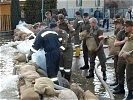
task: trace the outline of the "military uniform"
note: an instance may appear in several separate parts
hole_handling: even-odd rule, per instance
[[[59,37],[62,38],[62,42],[61,43],[64,48],[65,48],[62,52],[61,58],[60,61],[60,69],[63,77],[65,77],[69,82],[70,80],[71,74],[72,60],[73,52],[72,45],[68,43],[68,33],[67,35],[66,31],[60,29],[58,33]]]
[[[124,86],[125,74],[126,62],[124,58],[122,57],[118,57],[117,68],[118,84],[119,85],[115,88],[113,89],[116,90],[112,93],[117,94],[121,93],[119,94],[124,93],[125,93]],[[124,28],[123,30],[119,31],[117,35],[117,40],[120,41],[124,40],[127,35],[125,32]],[[124,44],[120,46],[122,47],[120,48],[122,48]]]
[[[104,52],[103,45],[99,48],[99,50],[95,52],[90,52],[90,66],[89,73],[90,71],[89,76],[86,76],[86,78],[94,77],[94,72],[95,60],[96,56],[98,56],[101,66],[101,70],[103,73],[103,79],[106,80],[106,72],[105,74],[106,70],[106,66],[105,61],[106,63],[106,57]],[[99,45],[100,41],[100,39],[98,37],[104,33],[97,27],[95,29],[91,28],[90,31],[90,33],[93,37],[94,35],[95,40],[97,44],[97,47]]]
[[[60,23],[58,24],[60,25],[58,25],[60,29],[63,29],[61,30],[65,32],[62,34],[63,35],[64,34],[66,37],[67,41],[66,39],[64,43],[65,47],[65,50],[63,51],[62,60],[60,64],[60,69],[63,77],[64,77],[69,81],[70,81],[71,73],[72,64],[73,56],[73,50],[72,43],[71,38],[72,40],[72,34],[67,25],[67,22],[66,24],[64,20]],[[66,33],[68,35],[65,35]],[[64,36],[60,36],[62,37]]]
[[[128,95],[126,99],[127,100],[132,100],[133,98],[133,64],[128,64],[127,62],[126,71],[126,79],[127,83]],[[125,24],[126,27],[130,26],[133,27],[133,21],[126,21]],[[132,34],[133,34],[133,33],[129,33]],[[133,32],[133,31],[132,30],[132,32]],[[133,51],[133,48],[132,49]]]
[[[127,64],[126,69],[126,76],[127,86],[129,94],[131,94],[132,95],[132,99],[133,99],[133,64]],[[129,100],[130,100],[130,99],[129,98]]]
[[[118,55],[114,55],[114,64],[115,74],[116,78],[115,83],[114,83],[109,86],[113,86],[118,84],[118,71],[117,73],[118,67]],[[124,24],[124,20],[122,18],[118,18],[114,21],[115,25],[120,24],[124,25],[122,24]],[[116,37],[120,30],[123,30],[123,26],[122,29],[120,29],[118,28],[114,30],[114,34]]]
[[[51,22],[56,22],[56,20],[55,19],[51,17],[50,19],[46,18],[45,20],[44,18],[44,24],[45,22],[47,26],[49,26]]]
[[[81,26],[81,25],[83,22],[83,21],[82,17],[77,17],[74,21],[73,28],[75,29],[74,42],[76,50],[75,56],[79,57],[80,53],[80,44],[79,33]]]
[[[83,54],[84,62],[85,65],[79,69],[82,69],[80,70],[89,69],[88,59],[89,57],[89,53],[88,49],[86,45],[86,39],[84,39],[83,42],[82,46],[83,50]],[[85,30],[87,30],[88,34],[90,31],[90,26],[91,28],[89,21],[84,21],[84,22],[81,27],[81,31],[80,29],[81,32]],[[88,13],[84,13],[84,17],[88,17]]]

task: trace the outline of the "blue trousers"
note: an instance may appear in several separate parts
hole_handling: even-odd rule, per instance
[[[46,60],[47,74],[50,79],[51,78],[57,77],[57,76],[59,69],[60,53],[60,51],[58,50],[52,50],[54,51],[46,52],[45,57],[46,55]]]
[[[109,29],[109,19],[106,19],[106,17],[103,21],[103,26],[102,26],[104,29],[105,23],[107,25],[106,29]]]

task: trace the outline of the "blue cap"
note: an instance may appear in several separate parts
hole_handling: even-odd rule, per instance
[[[50,28],[53,28],[57,26],[57,23],[56,22],[52,22],[51,24],[50,22]]]

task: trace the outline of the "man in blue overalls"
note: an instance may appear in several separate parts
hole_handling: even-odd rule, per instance
[[[52,31],[52,29],[46,27],[46,28],[39,32],[35,40],[35,41],[32,46],[31,51],[34,52],[35,52],[41,48],[43,48],[46,53],[45,56],[46,56],[46,60],[47,74],[49,78],[56,83],[57,81],[57,76],[59,69],[60,53],[60,43],[58,39],[58,34],[56,32]],[[50,27],[52,27],[55,25],[53,24],[52,23]]]

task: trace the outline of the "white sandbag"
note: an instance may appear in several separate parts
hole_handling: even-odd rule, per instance
[[[32,61],[35,63],[42,69],[46,72],[47,72],[46,69],[46,61],[45,54],[44,50],[41,49],[37,51],[37,52],[32,54]]]
[[[26,23],[22,23],[20,24],[19,24],[15,27],[18,29],[28,34],[35,34],[33,32],[23,25],[26,25]]]
[[[34,39],[30,40],[26,40],[21,43],[17,45],[17,49],[21,52],[27,54],[28,54],[30,53],[30,49],[33,44],[34,40]]]

